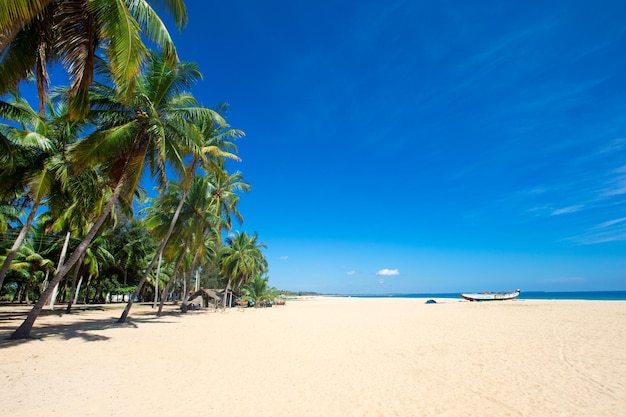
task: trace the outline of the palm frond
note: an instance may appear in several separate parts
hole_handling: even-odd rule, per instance
[[[101,28],[101,32],[104,39],[108,40],[106,48],[108,52],[113,79],[119,90],[121,97],[128,99],[134,90],[136,82],[135,78],[138,74],[142,63],[147,55],[147,50],[141,39],[141,33],[139,25],[130,12],[125,0],[93,0],[90,4],[91,10],[94,14],[97,25]]]
[[[51,0],[14,0],[0,2],[0,30],[3,30],[18,21],[21,25],[31,20],[53,1]]]
[[[175,64],[178,60],[178,58],[174,44],[165,25],[147,1],[133,1],[129,10],[141,29],[148,39],[154,42],[162,48],[163,56],[164,60],[171,64]]]
[[[157,5],[163,4],[174,19],[175,23],[179,29],[183,29],[186,26],[188,18],[184,0],[154,0],[154,3]]]
[[[86,1],[78,0],[66,0],[57,17],[55,29],[58,33],[62,33],[57,44],[58,52],[61,57],[61,63],[68,73],[70,80],[70,86],[67,92],[69,98],[70,116],[75,119],[84,117],[88,110],[89,102],[88,89],[93,80],[96,43],[96,37],[93,17],[89,12]]]
[[[123,125],[103,130],[98,130],[75,144],[69,147],[69,158],[78,169],[83,169],[89,166],[97,165],[113,159],[115,155],[122,154],[130,149],[140,129],[138,121],[132,121]]]

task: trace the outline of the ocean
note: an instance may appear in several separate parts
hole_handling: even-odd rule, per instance
[[[626,291],[595,291],[565,292],[521,291],[518,299],[522,300],[526,299],[529,300],[626,300]],[[432,293],[430,294],[420,293],[414,294],[390,294],[368,295],[342,295],[344,296],[364,298],[457,298],[461,298],[459,293]]]

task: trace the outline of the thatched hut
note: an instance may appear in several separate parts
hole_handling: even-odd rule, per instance
[[[234,293],[232,290],[216,289],[206,289],[202,288],[197,291],[189,295],[188,308],[195,309],[199,309],[211,307],[216,309],[222,306],[225,292],[228,294],[228,300],[235,300]],[[232,301],[231,302],[232,307]]]

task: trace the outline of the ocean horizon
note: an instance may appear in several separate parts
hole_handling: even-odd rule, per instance
[[[626,290],[624,291],[561,291],[557,292],[545,291],[521,291],[518,300],[611,300],[626,300]],[[393,294],[337,294],[333,296],[342,297],[373,298],[441,298],[452,299],[457,298],[461,300],[460,293],[409,293],[405,294],[399,293]]]

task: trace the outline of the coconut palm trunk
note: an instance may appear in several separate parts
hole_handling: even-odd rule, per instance
[[[230,290],[232,280],[229,277],[228,283],[225,290],[223,300],[223,311],[225,311],[226,306],[228,298],[229,288]],[[230,308],[230,303],[229,306]]]
[[[88,277],[87,282],[85,286],[84,300],[84,304],[89,304],[89,287],[91,283],[93,276],[91,273]]]
[[[195,270],[198,257],[198,252],[194,256],[189,273],[189,275],[185,277],[184,285],[185,289],[182,299],[182,312],[186,314],[188,309],[187,307],[187,303],[189,299],[188,297],[194,270]],[[195,290],[197,291],[197,287]]]
[[[7,272],[16,254],[27,234],[31,226],[34,219],[39,206],[39,202],[35,202],[30,212],[26,222],[23,226],[14,243],[11,248],[9,253],[0,271],[0,289],[2,289],[3,283]]]
[[[160,271],[162,260],[162,254],[160,254],[157,269],[155,280],[154,293],[154,297],[153,308],[156,308],[158,301],[158,295],[159,279]]]
[[[142,288],[160,256],[161,256],[166,245],[173,232],[175,226],[185,201],[187,195],[187,191],[184,191],[180,201],[175,212],[169,228],[160,246],[156,255],[151,262],[137,286],[135,291],[129,300],[122,314],[117,322],[120,323],[124,323],[132,307],[135,298],[139,295]]]
[[[81,273],[81,275],[77,284],[75,293],[73,301],[74,305],[78,303],[78,298],[80,291],[81,286],[84,278],[84,277]]]
[[[28,338],[35,322],[53,291],[56,286],[66,275],[73,266],[87,249],[89,245],[110,213],[127,181],[128,175],[127,169],[123,173],[118,182],[113,193],[98,218],[68,260],[57,272],[46,289],[41,295],[37,302],[28,314],[26,319],[10,337],[12,339]]]
[[[85,255],[84,253],[74,268],[74,273],[72,279],[69,299],[68,304],[66,309],[66,313],[69,314],[71,313],[71,308],[77,297],[77,283],[78,277],[82,272]]]
[[[68,230],[62,249],[59,259],[57,270],[60,270],[64,263],[67,251],[69,245],[69,241],[71,234]],[[58,282],[54,287],[52,292],[52,296],[50,298],[50,309],[53,310],[56,299],[58,292]]]
[[[163,306],[165,301],[167,297],[167,294],[171,286],[175,279],[175,276],[184,258],[185,253],[185,249],[182,249],[180,254],[175,265],[171,276],[162,292],[161,298],[159,306],[157,313],[157,317],[161,315]]]

